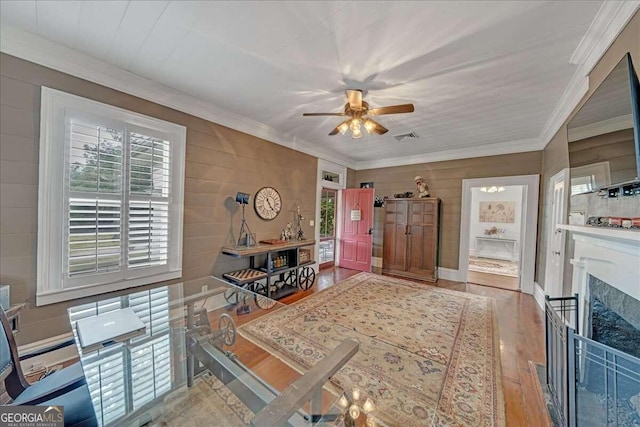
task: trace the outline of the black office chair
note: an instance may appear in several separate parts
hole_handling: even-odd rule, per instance
[[[82,368],[79,362],[52,374],[33,384],[28,383],[23,374],[15,340],[10,324],[4,310],[0,306],[0,323],[2,323],[2,332],[0,336],[0,381],[4,382],[6,393],[14,400],[8,405],[33,405],[64,406],[64,426],[85,427],[92,427],[98,425],[91,399]]]

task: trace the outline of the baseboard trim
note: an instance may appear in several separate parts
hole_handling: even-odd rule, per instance
[[[37,368],[46,367],[50,367],[75,359],[79,358],[76,345],[70,345],[60,349],[27,359],[21,362],[22,369],[25,373]],[[18,347],[18,354],[24,354],[32,353],[54,345],[59,344],[74,338],[72,333],[67,333],[31,343],[23,345]]]
[[[534,282],[534,297],[540,309],[544,310],[545,304],[545,296],[544,291],[540,285],[536,282]]]
[[[438,267],[438,277],[441,279],[454,281],[459,282],[463,282],[465,278],[462,278],[459,270],[455,269],[451,269],[442,267]]]

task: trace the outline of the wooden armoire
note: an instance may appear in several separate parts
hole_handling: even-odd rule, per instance
[[[439,210],[440,200],[436,198],[412,198],[410,199],[385,199],[385,215],[383,237],[383,264],[382,271],[389,274],[433,282],[438,280],[438,270],[437,266],[439,241]]]

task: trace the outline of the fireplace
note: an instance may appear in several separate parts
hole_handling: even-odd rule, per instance
[[[640,358],[640,302],[593,276],[589,276],[588,283],[591,296],[591,300],[588,312],[589,327],[585,334],[594,341],[631,355]],[[603,402],[607,399],[616,401],[610,417],[617,416],[620,425],[640,425],[640,385],[625,375],[618,376],[615,383],[605,376],[609,374],[602,368],[603,356],[601,351],[593,349],[592,353],[594,357],[588,358],[584,363],[584,376],[581,380],[581,389],[578,393],[578,403],[587,414],[602,413],[606,411]],[[637,370],[639,368],[623,360],[609,360],[604,363],[615,363],[619,371]],[[608,391],[615,388],[615,394]]]
[[[572,292],[577,295],[578,312],[570,320],[580,334],[573,332],[569,333],[567,354],[572,360],[568,368],[571,379],[568,385],[574,412],[568,416],[577,420],[579,425],[640,425],[640,231],[562,225],[558,227],[571,231],[575,246],[571,263],[573,267]]]
[[[583,335],[589,337],[590,330],[592,297],[596,297],[608,307],[612,309],[637,328],[640,323],[640,312],[634,312],[631,308],[636,307],[640,298],[640,231],[635,230],[613,229],[598,227],[559,225],[560,228],[570,231],[575,244],[573,257],[570,262],[573,266],[572,293],[578,294],[580,309],[577,320],[578,331]]]
[[[591,297],[587,315],[589,322],[589,327],[586,332],[586,336],[596,341],[636,357],[640,358],[640,301],[620,291],[614,287],[592,275],[588,279],[589,290]]]

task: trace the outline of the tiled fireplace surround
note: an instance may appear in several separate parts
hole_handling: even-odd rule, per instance
[[[579,295],[579,310],[577,322],[580,334],[588,337],[590,329],[591,303],[594,296],[632,325],[640,330],[640,313],[636,313],[636,309],[640,303],[640,231],[583,226],[562,225],[558,226],[569,231],[574,242],[574,251],[571,262],[573,266],[572,285],[572,293]]]

